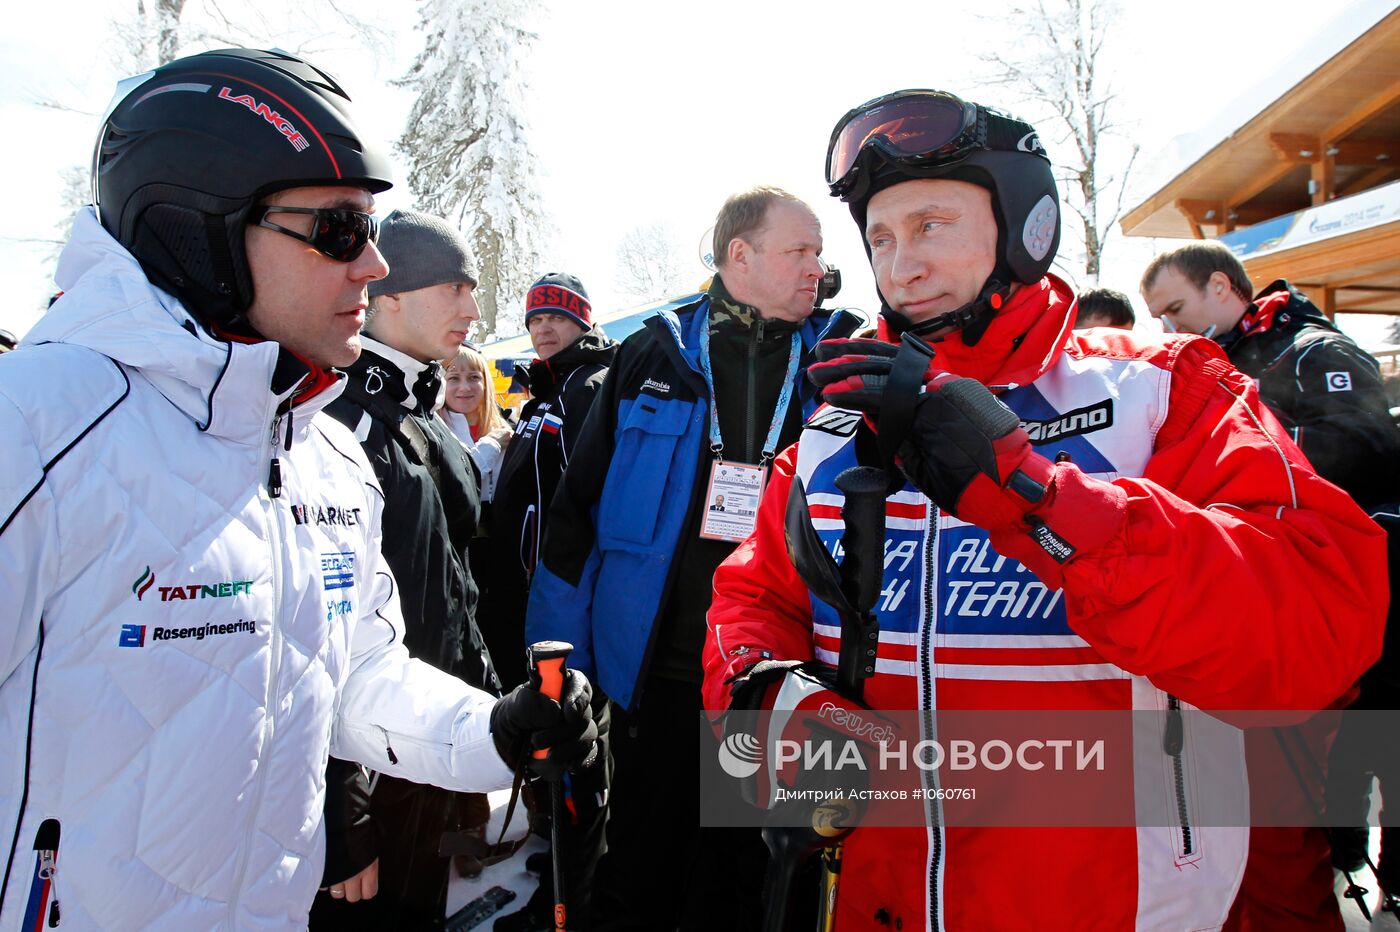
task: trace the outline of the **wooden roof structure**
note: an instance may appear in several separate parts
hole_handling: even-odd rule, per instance
[[[1330,317],[1337,312],[1400,314],[1400,10],[1395,9],[1124,216],[1121,225],[1125,235],[1188,238],[1218,237],[1239,254],[1256,287],[1282,277],[1301,287]]]

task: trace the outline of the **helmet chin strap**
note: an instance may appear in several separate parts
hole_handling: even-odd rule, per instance
[[[1004,307],[1010,295],[1010,285],[1003,284],[995,272],[984,285],[974,300],[956,309],[918,323],[912,322],[908,317],[892,308],[882,294],[882,315],[889,324],[895,336],[902,336],[906,332],[922,339],[938,331],[952,332],[960,330],[964,344],[970,346],[976,345],[999,310]]]

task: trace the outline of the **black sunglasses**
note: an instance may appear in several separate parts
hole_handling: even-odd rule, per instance
[[[310,245],[328,258],[342,262],[351,262],[358,258],[371,241],[377,243],[379,235],[379,218],[367,213],[343,208],[313,208],[261,205],[254,208],[248,219],[249,224],[274,230]],[[316,218],[309,234],[304,234],[269,221],[266,216],[273,213],[290,213],[311,215]]]

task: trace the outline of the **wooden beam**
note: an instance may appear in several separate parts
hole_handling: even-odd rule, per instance
[[[1269,143],[1280,159],[1296,164],[1301,163],[1315,163],[1321,159],[1323,152],[1321,140],[1315,135],[1276,132],[1268,134]]]
[[[1327,150],[1335,164],[1348,166],[1386,164],[1400,162],[1400,139],[1367,139],[1365,140],[1344,140],[1332,143]]]
[[[1344,186],[1338,188],[1337,193],[1338,198],[1379,186],[1386,178],[1400,168],[1400,159],[1396,164],[1384,165],[1379,166],[1353,179]]]
[[[1226,197],[1224,201],[1227,207],[1233,207],[1248,202],[1269,188],[1295,170],[1300,163],[1281,159],[1269,171],[1256,174],[1244,185]]]
[[[1353,109],[1321,134],[1322,138],[1332,140],[1343,138],[1367,122],[1380,112],[1400,100],[1400,79],[1398,79],[1372,97]]]
[[[1217,224],[1223,222],[1225,210],[1223,203],[1181,198],[1174,201],[1174,207],[1187,219],[1195,239],[1206,239],[1202,229],[1203,224]]]

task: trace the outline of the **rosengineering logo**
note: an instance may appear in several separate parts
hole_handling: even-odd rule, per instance
[[[755,736],[741,732],[735,732],[725,737],[718,750],[719,764],[726,774],[737,779],[746,779],[755,775],[761,766],[762,754],[761,745]]]

